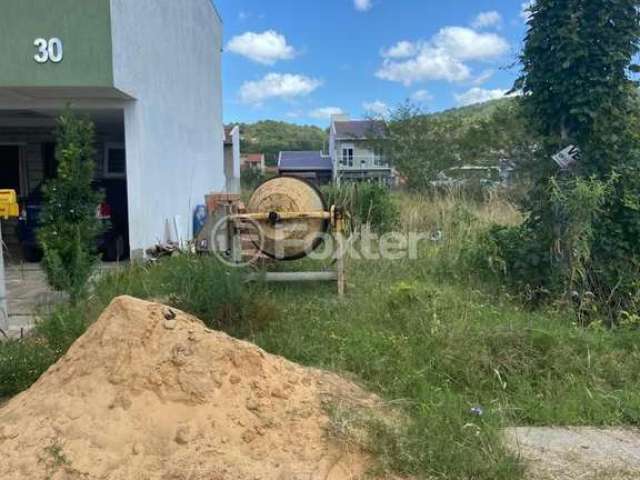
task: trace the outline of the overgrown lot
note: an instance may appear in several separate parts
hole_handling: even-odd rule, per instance
[[[572,307],[560,304],[531,312],[494,282],[481,240],[492,223],[517,224],[521,218],[507,202],[495,197],[479,204],[454,195],[440,198],[398,197],[402,229],[428,232],[430,239],[422,243],[419,260],[361,260],[349,262],[349,294],[343,301],[336,296],[332,285],[244,286],[240,272],[225,270],[215,259],[186,256],[169,259],[148,267],[135,266],[99,279],[90,298],[76,307],[63,306],[41,322],[33,338],[0,346],[0,396],[10,396],[28,387],[80,335],[114,296],[125,294],[164,302],[197,315],[213,327],[253,341],[266,349],[300,363],[336,370],[354,377],[407,414],[408,425],[392,429],[352,412],[332,411],[338,433],[364,425],[370,433],[367,447],[380,457],[382,468],[419,478],[518,479],[524,474],[520,462],[503,448],[499,432],[504,425],[640,425],[640,360],[639,335],[632,323],[608,331],[594,322],[590,328],[578,327]],[[305,268],[311,265],[303,262],[286,267]],[[473,407],[481,407],[483,415],[471,413]]]

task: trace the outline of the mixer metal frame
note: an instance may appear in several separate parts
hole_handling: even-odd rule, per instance
[[[275,223],[296,220],[320,219],[329,221],[331,226],[330,230],[334,241],[335,268],[331,271],[313,272],[268,272],[264,274],[252,274],[247,277],[248,281],[264,280],[268,282],[331,281],[337,283],[337,290],[340,297],[344,296],[346,287],[345,266],[345,241],[344,237],[345,225],[345,218],[343,210],[333,205],[329,211],[289,212],[277,212],[277,211],[258,213],[234,214],[229,217],[229,229],[231,238],[232,257],[236,263],[242,263],[242,248],[238,225],[242,222],[255,222],[268,221]]]

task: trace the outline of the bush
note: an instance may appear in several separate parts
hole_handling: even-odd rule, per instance
[[[98,259],[96,248],[96,240],[103,228],[96,216],[96,209],[102,197],[91,188],[95,169],[94,157],[94,126],[89,120],[79,119],[68,110],[58,119],[56,155],[58,166],[57,178],[48,181],[44,188],[45,203],[40,219],[42,225],[37,235],[44,250],[43,264],[49,282],[53,288],[68,293],[74,302],[86,291],[86,284]]]
[[[400,211],[392,197],[390,190],[381,184],[375,183],[344,183],[338,186],[334,185],[324,187],[322,190],[328,205],[336,205],[345,209],[351,216],[354,227],[369,225],[374,232],[383,233],[391,231],[399,225]]]
[[[269,177],[258,170],[250,168],[246,168],[241,170],[241,184],[242,190],[247,191],[252,191],[258,187],[262,183]]]
[[[508,228],[494,226],[485,238],[485,245],[490,244],[494,245],[495,259],[499,261],[508,284],[517,291],[526,295],[528,300],[536,303],[548,298],[558,298],[570,293],[579,297],[590,291],[593,278],[589,273],[592,256],[591,246],[594,238],[593,222],[598,215],[611,189],[609,185],[595,179],[576,178],[563,181],[562,185],[555,179],[550,179],[547,195],[548,203],[546,216],[532,215],[520,226]]]

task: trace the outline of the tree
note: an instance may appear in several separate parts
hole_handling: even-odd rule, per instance
[[[514,98],[500,104],[495,107],[488,116],[479,118],[470,124],[464,135],[463,142],[463,156],[465,163],[489,166],[499,165],[503,161],[508,161],[522,177],[528,178],[536,157],[536,153],[541,141],[538,134],[530,125],[519,100]]]
[[[44,187],[44,204],[40,219],[41,226],[37,235],[44,251],[43,263],[49,282],[55,289],[68,292],[73,302],[85,292],[87,282],[98,259],[96,251],[96,239],[103,228],[95,212],[103,196],[91,189],[95,169],[94,156],[94,126],[90,120],[78,118],[69,109],[59,117],[56,134],[57,143],[55,155],[58,162],[57,178],[48,181]]]
[[[409,103],[400,106],[393,113],[388,125],[388,136],[379,146],[384,147],[392,163],[407,180],[410,188],[418,190],[427,189],[438,173],[449,168],[465,165],[484,166],[499,166],[501,161],[506,160],[523,169],[528,169],[539,141],[523,115],[520,104],[514,98],[428,115]]]
[[[523,74],[514,87],[523,91],[522,106],[541,139],[535,162],[535,185],[529,195],[528,219],[517,233],[520,255],[515,255],[508,264],[525,279],[535,270],[538,283],[529,287],[553,293],[570,293],[581,299],[595,297],[613,318],[622,308],[633,308],[638,289],[637,274],[640,269],[640,246],[637,241],[640,230],[640,144],[639,140],[640,124],[636,84],[629,76],[638,69],[631,63],[638,50],[640,35],[639,2],[634,0],[538,0],[532,7],[529,28],[521,58]],[[583,154],[580,163],[568,171],[562,170],[551,161],[552,154],[571,144],[578,146]],[[507,250],[515,252],[512,244]]]
[[[392,165],[407,179],[407,187],[416,190],[423,190],[428,188],[430,183],[440,171],[461,164],[460,148],[461,130],[457,121],[448,117],[426,115],[409,102],[398,107],[392,114],[388,125],[386,138],[371,143],[377,143],[383,148]]]

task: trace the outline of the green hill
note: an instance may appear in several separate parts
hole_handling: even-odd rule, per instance
[[[515,102],[516,98],[500,98],[502,99],[493,100],[486,102],[463,107],[455,108],[431,114],[429,116],[444,118],[457,118],[466,121],[473,121],[487,119],[491,117],[500,107],[506,106]]]
[[[275,165],[280,151],[295,150],[324,150],[327,139],[327,131],[315,126],[302,126],[284,122],[267,120],[251,124],[240,124],[241,132],[241,153],[261,153],[265,154],[268,165]]]

